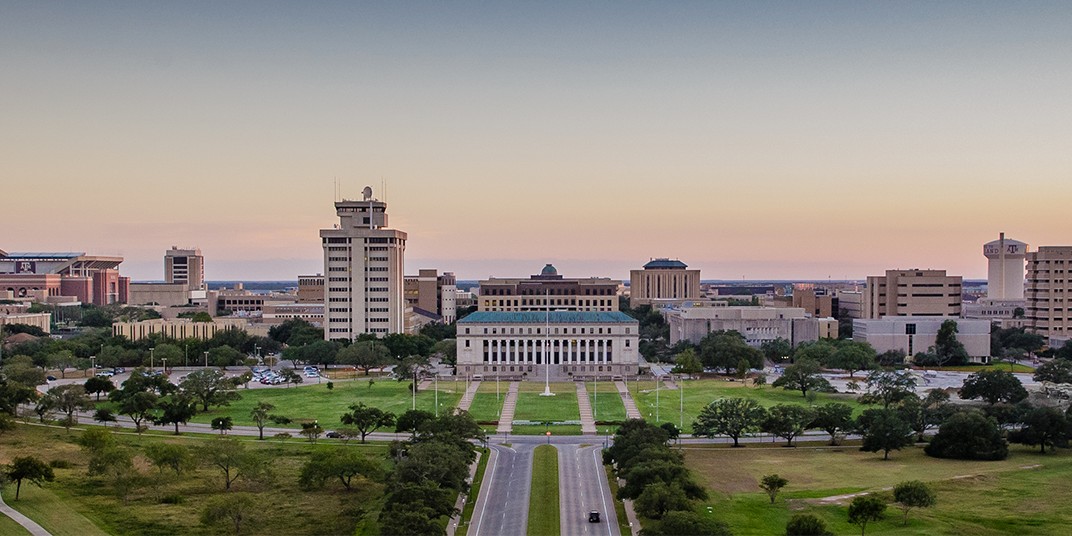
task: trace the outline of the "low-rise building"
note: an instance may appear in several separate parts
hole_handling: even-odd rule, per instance
[[[670,345],[686,340],[696,345],[709,333],[717,331],[736,331],[744,336],[750,346],[759,347],[765,342],[780,338],[788,341],[795,347],[801,343],[826,338],[836,338],[838,331],[836,319],[808,317],[804,309],[783,307],[733,306],[729,307],[692,307],[666,310],[666,315],[670,328]]]
[[[492,278],[480,282],[478,304],[478,311],[543,311],[547,310],[574,311],[619,311],[618,292],[620,282],[605,278],[563,278],[552,264],[547,264],[538,275],[533,275],[526,279]]]
[[[910,356],[927,351],[935,345],[937,333],[944,321],[955,321],[958,327],[957,340],[962,343],[969,356],[985,362],[990,354],[990,320],[929,317],[885,317],[880,319],[859,319],[853,321],[853,340],[868,343],[879,353],[894,350],[901,351]]]
[[[864,298],[864,309],[862,318],[875,319],[891,316],[913,316],[958,317],[962,314],[962,276],[948,276],[945,270],[912,270],[887,270],[885,276],[868,276]]]
[[[51,319],[52,315],[49,313],[14,313],[10,314],[4,313],[0,313],[0,328],[7,325],[14,324],[20,324],[38,328],[45,333],[50,333],[51,327]]]
[[[113,323],[113,336],[122,336],[133,341],[139,340],[154,334],[160,334],[175,339],[191,338],[205,340],[212,338],[218,332],[230,329],[237,329],[243,331],[249,331],[250,326],[245,319],[237,319],[218,318],[211,322],[194,322],[188,318],[170,320],[156,319],[137,322],[121,322]]]
[[[460,375],[492,375],[517,379],[542,380],[547,376],[556,381],[585,377],[625,376],[638,374],[639,352],[639,322],[619,311],[565,311],[521,312],[478,311],[458,321],[457,344],[457,370]]]
[[[688,269],[686,264],[676,259],[658,258],[651,260],[643,266],[643,270],[630,270],[629,302],[631,309],[643,305],[662,306],[677,305],[700,300],[701,296],[700,269]]]

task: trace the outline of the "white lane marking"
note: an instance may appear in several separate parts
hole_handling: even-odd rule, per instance
[[[489,452],[493,459],[491,460],[492,468],[491,474],[486,484],[482,486],[481,494],[484,495],[485,491],[490,491],[491,485],[492,484],[498,459],[498,453],[494,448]],[[485,498],[477,524],[476,531],[474,532],[474,536],[478,536],[481,528],[488,501],[487,498],[487,494],[483,497]]]
[[[607,506],[606,496],[604,492],[604,485],[607,477],[606,472],[601,463],[600,450],[593,449],[594,459],[598,470],[603,471],[599,479],[599,485],[600,495],[605,509]],[[608,518],[607,527],[607,532],[608,536],[612,536],[611,525],[609,519],[611,511],[614,511],[616,517],[616,511],[612,504],[611,507],[606,513]]]

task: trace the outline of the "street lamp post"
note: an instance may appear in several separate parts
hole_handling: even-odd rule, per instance
[[[96,368],[95,364],[96,356],[91,356],[90,359],[91,359],[91,363],[92,375],[96,377]]]
[[[435,391],[435,410],[434,414],[437,419],[438,417],[438,405],[439,407],[438,398],[438,369],[434,377]]]
[[[150,370],[151,372],[154,368],[154,353],[155,347],[151,347],[153,348],[150,348],[150,360],[151,358],[150,366]]]
[[[163,373],[166,374],[167,374],[167,370],[166,365],[167,358],[162,358],[163,365]]]
[[[207,369],[208,365],[208,357],[209,353],[208,351],[204,351],[204,365]]]

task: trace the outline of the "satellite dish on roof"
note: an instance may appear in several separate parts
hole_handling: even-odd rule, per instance
[[[366,186],[362,192],[364,201],[368,201],[372,199],[372,190],[370,186]]]

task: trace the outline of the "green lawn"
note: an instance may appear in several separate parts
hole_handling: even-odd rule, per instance
[[[349,382],[335,382],[333,390],[328,390],[325,384],[310,384],[289,388],[253,389],[238,389],[243,397],[229,406],[213,408],[208,413],[199,413],[192,422],[208,423],[215,417],[232,416],[235,425],[253,426],[249,413],[258,402],[267,402],[276,406],[274,413],[289,417],[295,421],[291,426],[298,428],[297,420],[318,420],[325,429],[339,426],[339,420],[350,404],[361,402],[399,415],[412,408],[413,400],[408,388],[408,383],[389,380],[379,380],[371,386],[365,381]],[[438,392],[439,412],[449,411],[456,406],[464,390],[464,382],[440,382]],[[431,388],[418,392],[416,399],[416,408],[431,412],[435,410],[435,390]]]
[[[514,419],[541,422],[547,421],[556,422],[573,420],[579,422],[580,416],[576,392],[577,391],[558,391],[555,396],[542,396],[538,393],[532,392],[519,392],[515,410]]]
[[[892,453],[890,461],[883,461],[880,454],[864,453],[854,448],[759,448],[751,446],[739,449],[685,448],[686,462],[713,494],[708,504],[716,517],[728,523],[735,534],[780,534],[793,513],[811,513],[821,517],[835,534],[854,534],[860,529],[847,523],[847,501],[819,501],[823,498],[864,491],[878,493],[892,502],[888,489],[904,480],[922,480],[931,484],[939,495],[936,508],[911,511],[908,526],[901,526],[900,510],[890,503],[886,520],[868,525],[866,534],[915,535],[948,534],[998,535],[1003,534],[1043,535],[1064,533],[1072,518],[1067,506],[1072,497],[1068,482],[1072,475],[1072,453],[1064,449],[1055,454],[1039,455],[1037,451],[1013,445],[1009,459],[992,463],[936,459],[925,456],[920,447]],[[773,506],[758,487],[759,479],[776,472],[790,482]]]
[[[501,393],[497,399],[495,393],[478,392],[474,398],[469,410],[470,415],[478,422],[498,422],[502,405],[505,396],[505,392]]]
[[[593,416],[596,421],[624,421],[626,418],[624,405],[613,383],[605,382],[600,382],[597,390],[593,382],[588,382],[587,387],[589,400],[593,410]]]
[[[14,486],[5,486],[3,494],[4,500],[10,506],[35,521],[54,536],[82,536],[99,535],[104,536],[108,533],[102,531],[91,521],[74,509],[68,507],[57,492],[53,490],[54,486],[45,484],[49,487],[38,487],[24,482],[20,494],[19,501],[14,500],[15,491]]]
[[[0,534],[15,536],[25,536],[31,534],[23,528],[23,527],[7,516],[0,514]]]
[[[558,451],[554,446],[546,445],[541,445],[534,448],[532,482],[529,506],[527,534],[537,536],[552,536],[560,534],[561,527],[560,522],[558,460]]]
[[[474,475],[466,500],[458,521],[458,532],[464,534],[468,529],[482,484],[486,469],[490,456],[490,449],[484,448],[480,453],[480,459],[478,463],[477,471]]]
[[[582,435],[581,425],[554,425],[547,427],[540,425],[513,425],[511,433],[514,435],[545,435],[546,431],[551,431],[553,435]]]
[[[680,390],[668,390],[661,387],[656,394],[654,381],[628,382],[628,387],[642,415],[654,423],[656,416],[656,399],[659,403],[659,423],[668,422],[678,425],[681,421],[681,414],[679,410],[683,395],[684,415],[683,423],[686,433],[691,433],[691,424],[707,404],[719,398],[735,397],[752,398],[766,407],[784,403],[809,404],[799,391],[789,391],[768,386],[754,387],[745,385],[738,381],[731,382],[719,379],[691,380],[679,382]],[[815,403],[820,404],[832,401],[845,402],[859,411],[863,408],[853,395],[827,394],[819,393]]]

